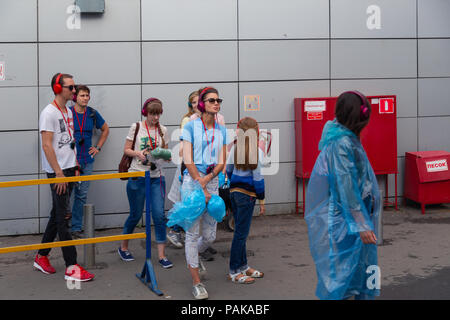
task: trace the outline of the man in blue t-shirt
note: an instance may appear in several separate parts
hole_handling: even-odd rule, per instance
[[[109,127],[98,111],[88,106],[90,98],[90,90],[87,86],[79,85],[76,89],[76,93],[74,101],[76,97],[76,103],[71,109],[73,114],[74,132],[74,137],[76,141],[77,159],[78,163],[82,170],[82,175],[92,175],[94,158],[101,150],[109,134]],[[83,207],[86,202],[90,181],[83,181],[76,184],[74,191],[74,201],[72,211],[72,225],[71,229],[73,239],[82,238]],[[94,129],[101,129],[101,134],[97,144],[93,145],[92,140]]]

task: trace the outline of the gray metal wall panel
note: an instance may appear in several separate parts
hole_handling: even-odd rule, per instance
[[[450,47],[450,39],[419,39],[418,52],[419,77],[450,77],[450,61],[449,57]]]
[[[332,40],[331,57],[331,78],[391,78],[414,77],[417,75],[417,49],[415,40]]]
[[[37,40],[37,0],[2,0],[0,14],[0,42],[31,42]]]
[[[259,128],[269,130],[272,134],[273,140],[271,145],[279,144],[279,162],[295,162],[295,144],[289,143],[290,141],[294,141],[295,131],[294,127],[295,123],[294,121],[291,122],[282,122],[264,123],[260,123]],[[278,142],[276,138],[275,140],[274,130],[278,130]]]
[[[329,78],[329,41],[325,40],[281,40],[277,41],[241,41],[239,49],[239,77],[241,81],[270,80],[274,81],[279,80],[321,79]]]
[[[292,0],[261,0],[257,1],[249,0],[241,0],[239,3],[239,39],[287,39],[310,38],[327,38],[329,33],[329,0],[302,1]]]
[[[74,0],[39,0],[39,41],[139,41],[140,37],[140,0],[107,0],[104,14],[84,14],[76,16],[71,8],[74,4]],[[79,24],[76,25],[75,19],[79,19]]]
[[[419,118],[418,123],[418,137],[419,141],[418,150],[422,151],[431,150],[450,150],[450,117],[431,117]]]
[[[0,236],[22,235],[27,234],[35,234],[40,232],[38,227],[39,225],[39,219],[21,219],[19,224],[17,220],[0,220]]]
[[[404,156],[406,152],[413,152],[417,151],[417,118],[398,118],[397,121],[397,156]]]
[[[286,121],[294,121],[294,98],[299,97],[321,97],[329,95],[329,81],[320,80],[314,81],[299,81],[277,82],[251,82],[239,84],[240,100],[240,104],[239,109],[241,118],[247,116],[252,117],[261,122]],[[245,95],[256,95],[260,96],[260,111],[246,111],[245,104]]]
[[[419,95],[419,116],[450,116],[450,78],[432,78],[428,79],[418,79]]]
[[[113,170],[117,173],[118,166],[123,154],[123,150],[127,134],[128,134],[129,128],[133,122],[140,121],[140,118],[136,118],[135,120],[129,123],[127,127],[123,128],[110,128],[109,136],[107,141],[101,152],[96,156],[96,160],[94,164],[94,171],[102,171]],[[93,140],[97,141],[98,137]]]
[[[89,105],[98,110],[107,123],[109,127],[128,126],[134,121],[140,118],[140,108],[141,104],[140,101],[141,87],[138,85],[123,85],[103,86],[99,86],[89,86],[91,93],[91,99]],[[106,142],[109,144],[112,142]]]
[[[331,7],[331,22],[332,38],[416,38],[416,9],[415,0],[341,0],[339,1],[330,1]],[[376,12],[370,7],[374,5],[378,7],[379,16],[379,25],[374,29],[372,22]]]
[[[339,96],[342,92],[350,90],[357,90],[367,95],[396,95],[397,101],[397,118],[408,117],[417,117],[417,79],[371,79],[369,80],[335,80],[331,81],[331,96]]]
[[[129,212],[129,205],[127,197],[126,188],[127,182],[119,179],[111,179],[109,180],[102,180],[92,181],[90,187],[87,202],[93,204],[95,207],[95,214],[113,214]],[[111,171],[110,173],[117,173],[117,171]]]
[[[142,40],[210,40],[233,39],[237,39],[237,0],[230,0],[226,1],[218,0],[192,0],[188,1],[182,0],[142,0]]]
[[[143,80],[144,83],[163,83],[186,82],[206,82],[229,81],[237,81],[237,42],[231,41],[218,42],[214,41],[202,42],[193,41],[195,42],[155,42],[142,44],[142,56],[143,60],[142,64]]]
[[[296,189],[295,186],[296,181],[295,176],[293,173],[295,170],[295,163],[279,163],[279,171],[276,175],[266,176],[264,177],[265,183],[265,190],[266,202],[267,204],[276,203],[282,203],[295,202]],[[300,183],[299,187],[299,191],[301,195],[302,188]]]
[[[450,37],[450,1],[446,0],[418,0],[418,37]]]
[[[76,83],[92,84],[130,84],[139,83],[141,79],[140,60],[140,47],[139,43],[125,43],[116,42],[112,43],[48,43],[40,44],[39,51],[39,82],[45,85],[50,83],[52,76],[58,72],[62,72],[72,74]]]
[[[0,61],[4,62],[4,66],[5,80],[0,81],[0,87],[7,86],[33,86],[37,85],[37,44],[18,44],[0,44]]]
[[[224,100],[222,104],[220,112],[225,118],[225,123],[237,123],[238,117],[237,111],[238,97],[238,88],[237,83],[207,83],[203,84],[175,84],[153,85],[144,85],[142,88],[142,96],[143,94],[141,105],[150,97],[158,97],[163,103],[163,114],[161,118],[161,123],[165,125],[171,125],[180,126],[182,118],[188,111],[188,97],[190,93],[205,86],[211,86],[215,88],[219,91],[219,96]]]
[[[37,173],[40,166],[38,159],[38,131],[18,131],[16,132],[2,132],[0,138],[0,143],[2,150],[2,155],[0,158],[0,175],[12,175],[35,174]]]
[[[3,206],[0,210],[0,220],[5,219],[22,219],[26,218],[37,217],[38,213],[36,209],[38,205],[38,186],[25,186],[21,187],[0,188],[0,202]],[[38,175],[29,175],[25,176],[4,176],[0,177],[1,182],[13,181],[32,180],[38,179]]]
[[[0,120],[0,130],[19,130],[38,129],[38,91],[36,87],[23,87],[17,88],[11,87],[13,88],[0,88],[0,105],[6,111],[7,109],[7,116],[1,117]]]

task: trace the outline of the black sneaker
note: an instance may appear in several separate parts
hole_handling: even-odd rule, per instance
[[[80,231],[74,231],[71,233],[72,239],[82,239],[84,238],[84,234]]]
[[[213,261],[214,259],[213,255],[207,250],[202,253],[199,253],[199,257],[204,261]]]
[[[212,255],[217,254],[217,250],[212,247],[208,247],[206,251],[209,251]]]

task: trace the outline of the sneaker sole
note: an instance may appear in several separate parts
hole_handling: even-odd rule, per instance
[[[121,260],[128,262],[133,261],[136,259],[125,259],[121,257],[120,256]]]
[[[171,244],[177,248],[183,248],[184,245],[181,243],[174,242],[174,241],[169,238],[171,237],[167,237],[167,238]]]
[[[162,268],[167,269],[172,268],[173,267],[173,263],[172,265],[166,266],[161,265]]]
[[[208,299],[209,297],[208,293],[205,294],[207,295],[201,295],[195,296],[194,294],[194,298],[197,300],[201,300]]]
[[[33,267],[37,270],[43,272],[45,274],[52,274],[56,272],[48,272],[43,269],[40,265],[35,262],[34,263]]]
[[[74,281],[85,282],[93,280],[95,278],[84,279],[80,279],[65,275],[65,278],[64,278],[67,282],[67,280]]]

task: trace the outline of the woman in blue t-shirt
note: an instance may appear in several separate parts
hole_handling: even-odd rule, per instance
[[[182,190],[192,190],[194,185],[197,181],[202,187],[207,203],[213,194],[218,195],[218,174],[223,170],[226,159],[225,157],[226,137],[226,128],[215,121],[215,116],[220,110],[220,105],[222,101],[217,90],[211,87],[207,87],[199,90],[199,99],[197,108],[201,113],[201,117],[186,124],[183,129],[183,159],[187,169],[185,170],[183,181]],[[217,221],[205,211],[186,233],[185,250],[187,263],[193,280],[193,294],[196,299],[205,299],[209,297],[204,285],[200,282],[199,265],[204,271],[204,267],[199,259],[199,253],[203,253],[216,238]]]

